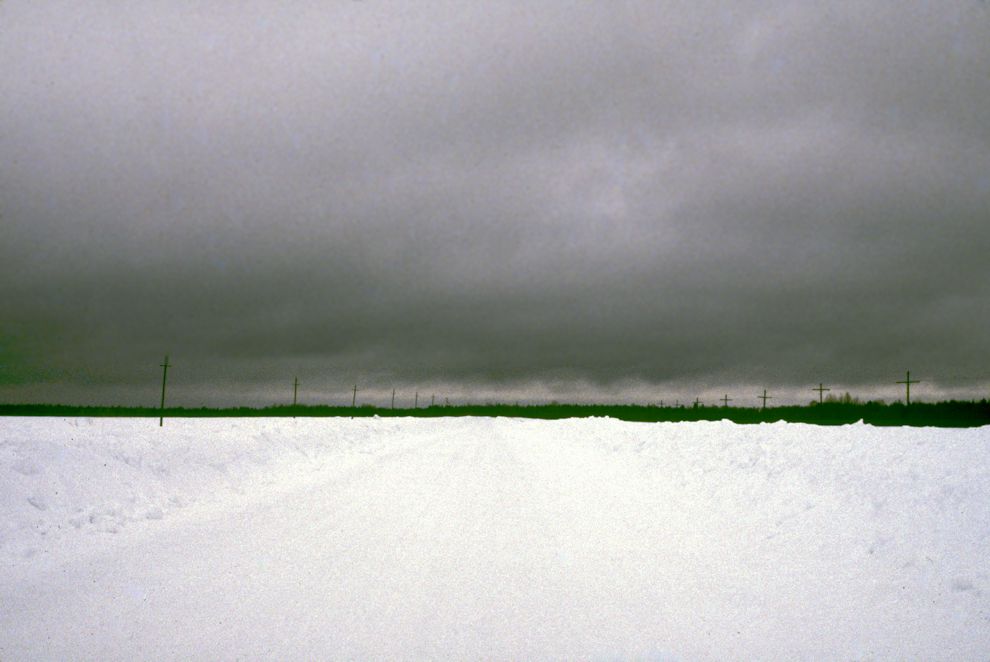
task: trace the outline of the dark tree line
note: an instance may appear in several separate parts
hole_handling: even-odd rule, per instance
[[[300,406],[280,405],[257,408],[181,408],[119,407],[18,404],[0,404],[0,416],[107,417],[189,418],[200,417],[433,417],[468,416],[555,419],[593,417],[608,417],[628,421],[650,422],[729,421],[742,424],[780,421],[829,425],[841,425],[860,421],[877,426],[904,426],[972,427],[990,424],[990,403],[986,400],[904,404],[899,402],[858,402],[855,398],[839,396],[830,401],[803,406],[783,406],[764,409],[720,406],[664,407],[653,405],[552,404],[534,405],[511,404],[457,405],[435,405],[423,408],[394,408],[363,405],[358,407],[336,406]]]

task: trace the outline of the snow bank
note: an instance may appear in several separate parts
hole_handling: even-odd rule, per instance
[[[627,423],[606,419],[551,421],[495,419],[243,419],[167,421],[164,430],[147,420],[0,419],[0,659],[397,659],[980,659],[990,654],[990,428],[959,430],[843,426]]]
[[[67,535],[102,533],[116,534],[128,525],[147,520],[159,520],[178,509],[197,504],[223,503],[235,494],[250,499],[260,484],[276,488],[296,485],[300,476],[321,470],[331,461],[336,468],[346,467],[357,458],[402,445],[400,440],[389,440],[399,429],[395,426],[368,424],[367,419],[343,420],[332,426],[321,419],[174,419],[159,428],[157,419],[63,418],[0,418],[0,559],[9,555],[29,557],[58,550]]]

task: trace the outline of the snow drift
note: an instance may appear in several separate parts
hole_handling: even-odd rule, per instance
[[[594,659],[975,659],[990,656],[990,428],[960,430],[845,426],[625,423],[607,419],[552,421],[493,419],[170,419],[162,429],[148,419],[30,419],[0,418],[0,660],[43,659],[589,658]]]

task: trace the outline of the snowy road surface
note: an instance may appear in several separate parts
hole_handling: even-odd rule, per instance
[[[139,659],[648,659],[652,660],[853,659],[990,659],[990,428],[960,430],[713,423],[638,424],[602,419],[555,421],[492,419],[265,419],[171,420],[161,429],[151,420],[0,418],[0,660]]]

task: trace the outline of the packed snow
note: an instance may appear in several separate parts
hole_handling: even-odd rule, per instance
[[[184,419],[180,420],[120,419],[0,418],[0,660],[125,659],[591,659],[708,660],[799,659],[988,659],[990,653],[990,429],[828,427],[788,424],[741,426],[727,422],[642,424],[603,419],[548,421],[505,419]]]

